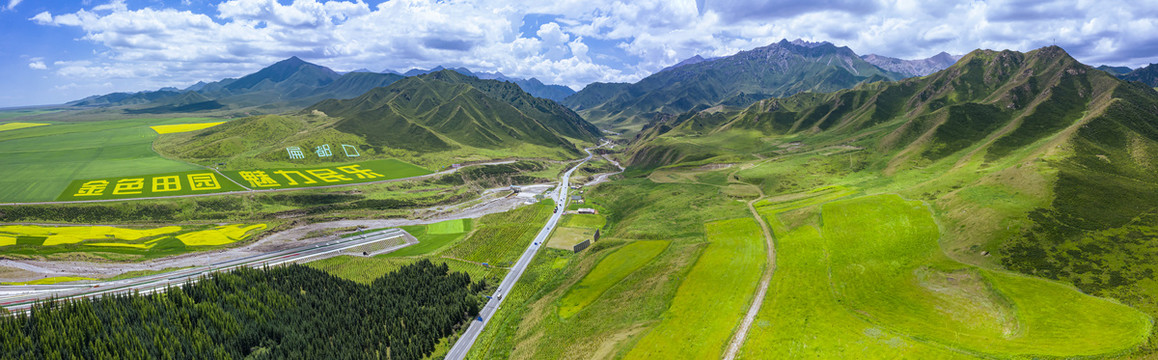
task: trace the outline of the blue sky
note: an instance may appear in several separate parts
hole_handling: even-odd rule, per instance
[[[828,41],[849,47],[860,54],[876,54],[904,58],[925,58],[942,51],[961,55],[976,48],[1030,50],[1056,42],[1083,63],[1139,67],[1158,60],[1158,1],[1075,0],[1053,1],[999,0],[992,1],[730,0],[647,0],[625,1],[577,0],[539,1],[483,0],[366,0],[123,0],[50,1],[46,0],[0,0],[0,85],[0,107],[60,103],[94,94],[187,86],[199,81],[241,76],[293,55],[341,71],[428,68],[440,65],[529,77],[578,89],[593,81],[633,81],[693,55],[722,56],[785,39]]]

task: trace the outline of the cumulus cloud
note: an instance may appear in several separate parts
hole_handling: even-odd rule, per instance
[[[12,10],[23,1],[21,0],[10,0],[5,8],[7,10]]]
[[[46,70],[47,68],[46,64],[42,61],[38,59],[35,59],[28,64],[29,68],[36,70]]]
[[[564,0],[541,2],[498,0],[459,1],[393,0],[371,5],[362,0],[226,0],[214,7],[215,13],[198,13],[161,7],[130,8],[124,1],[118,0],[70,13],[41,12],[28,20],[39,25],[78,28],[85,34],[79,39],[100,45],[97,55],[85,61],[53,64],[52,71],[71,80],[137,79],[142,88],[172,86],[245,74],[292,55],[340,70],[367,68],[374,70],[464,66],[477,71],[498,71],[510,76],[529,77],[579,88],[592,81],[635,81],[659,69],[694,55],[722,56],[776,42],[782,38],[832,42],[849,47],[861,54],[873,53],[904,58],[923,58],[943,51],[960,54],[979,48],[1029,50],[1056,42],[1084,63],[1136,66],[1158,61],[1158,8],[1140,3],[1122,3],[1110,6],[1087,0],[1010,0],[933,2],[910,0],[876,1],[828,0],[799,1],[715,0]],[[522,26],[527,18],[543,19]]]

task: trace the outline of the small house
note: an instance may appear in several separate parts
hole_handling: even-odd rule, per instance
[[[597,214],[596,210],[592,208],[579,208],[578,210],[577,208],[577,213],[582,214]]]
[[[578,195],[571,195],[570,200],[571,201],[575,203],[583,203],[584,201],[582,197]]]

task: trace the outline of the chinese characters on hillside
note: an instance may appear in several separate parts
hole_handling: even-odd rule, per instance
[[[214,173],[192,173],[183,177],[179,175],[170,175],[146,177],[137,177],[114,179],[115,183],[112,183],[108,180],[95,180],[84,182],[73,196],[78,197],[96,197],[106,195],[106,191],[111,195],[137,195],[145,192],[156,193],[175,192],[179,191],[194,192],[216,190],[221,189],[221,184]],[[108,188],[112,185],[111,192]]]
[[[304,170],[278,170],[268,173],[262,170],[248,171],[241,171],[237,174],[248,183],[250,187],[257,188],[291,186],[302,184],[318,184],[319,180],[325,183],[335,183],[384,177],[370,169],[364,169],[358,164],[335,167],[338,171],[328,168]]]
[[[332,157],[334,155],[329,144],[323,144],[314,148],[314,152],[318,158]],[[305,156],[302,148],[297,146],[286,147],[287,154],[291,160],[304,159]],[[356,146],[344,144],[341,145],[344,155],[349,158],[361,156]]]

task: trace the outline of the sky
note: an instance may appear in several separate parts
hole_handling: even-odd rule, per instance
[[[862,54],[876,54],[908,59],[926,58],[943,51],[961,55],[978,48],[1027,51],[1054,43],[1085,64],[1138,67],[1158,61],[1158,0],[959,1],[885,0],[636,0],[618,1],[596,0],[441,0],[225,0],[0,0],[0,103],[0,107],[63,103],[95,94],[188,86],[195,83],[245,75],[292,55],[342,72],[364,68],[375,71],[458,66],[569,86],[577,90],[592,82],[633,82],[692,55],[723,56],[785,40],[829,41]]]

